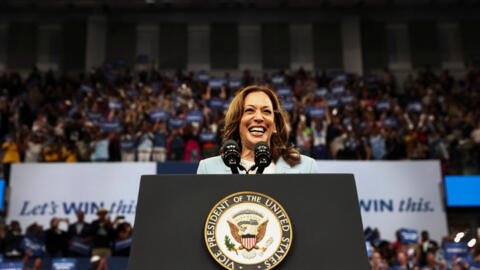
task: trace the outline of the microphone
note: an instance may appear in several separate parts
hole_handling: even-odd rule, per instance
[[[243,170],[246,170],[240,164],[241,157],[240,152],[240,150],[238,144],[233,140],[228,140],[223,144],[222,151],[223,149],[222,158],[226,166],[230,167],[232,174],[239,174],[238,169],[238,167]]]
[[[269,147],[267,143],[265,142],[259,142],[255,145],[254,152],[255,167],[258,167],[256,174],[263,174],[264,169],[270,165],[271,161],[271,155]]]

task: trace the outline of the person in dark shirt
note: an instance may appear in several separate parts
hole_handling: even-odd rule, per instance
[[[46,250],[48,254],[52,257],[62,257],[66,255],[68,245],[67,244],[68,236],[66,232],[59,229],[59,223],[63,221],[64,222],[69,223],[68,219],[60,219],[55,217],[51,220],[49,229],[45,231],[45,238]]]
[[[92,256],[98,255],[102,258],[108,257],[112,255],[111,246],[114,235],[114,230],[113,225],[109,217],[107,219],[108,210],[104,208],[100,208],[97,212],[98,219],[94,220],[91,225],[90,236],[92,240],[93,247],[92,248]]]
[[[76,215],[77,217],[77,222],[73,223],[74,224],[69,225],[68,231],[70,250],[71,255],[76,256],[89,256],[88,251],[83,252],[81,253],[73,248],[72,247],[75,243],[73,242],[79,241],[82,246],[87,244],[91,240],[89,239],[90,233],[90,224],[84,221],[84,212],[81,210],[79,210]]]

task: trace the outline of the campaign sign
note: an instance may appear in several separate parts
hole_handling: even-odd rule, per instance
[[[171,129],[175,129],[184,127],[186,122],[184,118],[174,117],[173,117],[169,119],[169,125]]]
[[[386,117],[382,119],[382,126],[387,127],[396,127],[397,125],[397,119],[394,117]]]
[[[84,241],[82,238],[74,236],[72,239],[72,241],[69,247],[69,250],[75,253],[79,254],[86,255],[86,256],[90,254],[91,246],[91,245],[84,243]]]
[[[139,91],[135,90],[136,89],[129,88],[128,90],[127,88],[126,94],[128,97],[137,96],[139,95]]]
[[[76,268],[76,262],[77,262],[75,258],[56,258],[52,259],[52,270],[75,270]]]
[[[3,254],[0,254],[0,263],[3,262]]]
[[[200,82],[204,83],[208,82],[210,77],[208,73],[202,72],[201,72],[197,74],[197,80]]]
[[[355,100],[355,97],[352,95],[346,95],[342,97],[341,98],[341,103],[344,104],[353,104]]]
[[[84,84],[80,87],[81,92],[84,93],[89,94],[93,92],[93,89],[90,87]]]
[[[211,142],[215,142],[216,140],[216,134],[213,132],[201,132],[199,135],[200,142],[202,143]]]
[[[117,251],[125,249],[131,247],[132,239],[131,235],[129,238],[123,240],[119,239],[116,239],[114,244],[114,248],[116,252]]]
[[[224,79],[220,79],[216,78],[218,79],[213,79],[209,81],[209,85],[211,89],[221,89],[221,88],[223,85],[225,80]]]
[[[328,93],[328,89],[325,87],[321,87],[323,88],[317,88],[315,91],[315,96],[319,97],[323,97],[327,95]]]
[[[150,112],[150,117],[151,121],[155,122],[156,120],[165,121],[166,117],[166,114],[165,110],[161,109],[157,109]]]
[[[193,110],[189,112],[188,112],[186,116],[186,119],[188,123],[200,123],[202,120],[203,113],[199,110]]]
[[[31,250],[33,256],[41,256],[44,254],[45,244],[34,235],[32,234],[26,234],[21,243],[21,248],[24,250]]]
[[[293,111],[295,107],[295,103],[293,101],[287,100],[288,101],[283,101],[281,104],[282,109],[288,112],[289,112]]]
[[[470,268],[467,270],[480,270],[480,264],[474,263],[470,263]]]
[[[1,262],[0,265],[0,270],[23,270],[23,263],[21,262]]]
[[[229,83],[229,87],[233,89],[238,89],[242,87],[242,81],[237,79],[233,80],[230,80]]]
[[[407,111],[411,113],[420,113],[422,110],[422,104],[419,102],[411,102],[409,103],[408,103],[407,107]]]
[[[376,105],[376,109],[377,111],[388,110],[390,109],[390,103],[387,101],[378,101]]]
[[[276,85],[280,85],[284,83],[285,81],[285,76],[284,76],[276,75],[278,76],[274,76],[272,79],[272,83]]]
[[[110,100],[108,104],[109,109],[113,109],[118,110],[122,109],[122,102],[120,101],[114,100]]]
[[[339,105],[339,100],[335,98],[329,98],[328,97],[327,102],[330,108],[331,107],[338,107]]]
[[[468,246],[466,242],[457,242],[459,243],[451,242],[446,242],[445,244],[444,242],[445,259],[448,261],[452,261],[454,256],[465,258],[469,254],[469,250]]]
[[[87,118],[90,120],[88,121],[95,122],[99,122],[102,118],[102,113],[97,111],[91,111],[87,112]]]
[[[225,100],[220,98],[211,98],[209,102],[209,105],[211,109],[223,109],[224,103],[225,105]]]
[[[336,85],[334,86],[333,86],[331,90],[333,94],[340,95],[344,93],[345,91],[345,87],[342,85]]]
[[[367,253],[368,257],[371,257],[373,254],[371,247],[371,243],[368,241],[366,241],[366,245]]]
[[[132,138],[133,139],[124,139],[120,141],[120,149],[124,151],[128,151],[135,150],[136,146],[136,140]]]
[[[409,229],[402,228],[400,231],[401,238],[401,242],[403,243],[410,244],[416,244],[419,238],[419,235],[417,230]]]
[[[283,97],[290,97],[291,95],[291,88],[289,87],[281,87],[277,89],[277,92],[276,90],[278,96]]]
[[[311,107],[307,109],[308,113],[309,113],[310,117],[324,117],[325,115],[325,108],[323,107]]]
[[[347,74],[342,73],[337,75],[336,74],[335,81],[338,82],[345,82],[347,79]]]
[[[121,129],[121,125],[120,125],[119,121],[115,120],[111,121],[104,121],[100,122],[100,130],[107,132],[114,131],[118,131]]]

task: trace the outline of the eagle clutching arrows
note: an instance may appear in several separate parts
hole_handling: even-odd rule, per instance
[[[240,244],[239,250],[245,249],[250,252],[253,249],[262,249],[263,251],[267,248],[260,248],[257,244],[263,239],[265,235],[268,222],[268,219],[260,223],[257,217],[252,219],[244,219],[240,221],[235,223],[234,221],[228,220],[227,221],[229,225],[231,234],[235,240]],[[237,248],[234,247],[233,250],[237,253]]]

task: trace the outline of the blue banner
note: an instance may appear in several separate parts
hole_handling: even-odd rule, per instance
[[[323,107],[311,107],[307,109],[308,113],[309,113],[310,117],[324,117],[325,115],[325,108]]]
[[[200,139],[199,137],[201,143],[211,142],[215,142],[216,140],[216,134],[213,132],[201,132],[199,135]]]
[[[76,268],[76,263],[77,265],[76,259],[72,258],[55,258],[53,259],[52,260],[52,270],[75,270]]]
[[[120,140],[120,149],[125,151],[129,151],[137,149],[136,148],[136,140],[134,139],[123,139],[125,140]]]
[[[329,98],[328,97],[327,102],[330,108],[331,107],[338,107],[339,105],[339,100],[335,98]]]
[[[283,101],[281,104],[282,109],[288,112],[290,112],[294,110],[295,108],[295,104],[294,102],[290,100],[285,100],[287,101]]]
[[[400,231],[401,241],[402,243],[409,244],[416,244],[419,238],[419,235],[417,230],[409,229],[402,228]]]
[[[225,105],[225,99],[217,98],[211,98],[209,102],[209,107],[212,109],[223,109],[224,103]]]
[[[225,80],[224,79],[216,78],[218,79],[213,79],[209,81],[209,85],[211,89],[221,89],[221,88],[224,84]]]
[[[323,88],[317,88],[315,91],[315,96],[320,97],[320,96],[325,97],[328,93],[328,89],[325,87],[321,87]]]
[[[102,118],[102,113],[97,111],[91,111],[87,112],[87,118],[90,120],[88,121],[95,122],[99,122]]]
[[[126,90],[126,95],[129,97],[135,96],[133,95],[139,96],[139,91],[135,90],[135,89],[130,88]]]
[[[379,111],[386,110],[390,110],[390,103],[387,101],[378,101],[376,105],[376,110]]]
[[[169,126],[171,129],[175,129],[180,128],[185,126],[185,122],[186,122],[184,118],[173,117],[169,119]]]
[[[291,95],[291,88],[289,87],[281,87],[277,89],[277,92],[276,90],[278,96],[283,97],[290,97]]]
[[[339,73],[341,74],[337,74],[335,78],[335,81],[338,82],[344,82],[346,81],[348,77],[347,74],[343,73]]]
[[[272,78],[272,83],[276,85],[280,85],[284,83],[285,81],[285,76],[282,76],[278,75],[273,77]]]
[[[373,253],[371,247],[371,243],[368,241],[366,241],[367,256],[370,257],[374,254]]]
[[[203,117],[202,111],[198,110],[193,110],[189,112],[188,112],[186,116],[186,119],[188,123],[200,123],[202,121],[202,117]]]
[[[23,263],[21,262],[4,262],[0,263],[0,270],[23,270]]]
[[[33,235],[25,235],[25,236],[22,240],[21,244],[21,248],[24,250],[31,250],[32,252],[32,256],[43,256],[45,248],[45,244],[35,236]]]
[[[121,130],[121,126],[119,122],[119,121],[114,120],[112,121],[104,121],[100,122],[100,130],[108,132],[113,131],[119,131]]]
[[[109,109],[121,110],[123,106],[121,101],[114,100],[110,100],[108,104]]]
[[[208,73],[202,72],[201,72],[197,74],[197,80],[200,82],[204,83],[208,82],[210,77]]]
[[[150,112],[150,117],[151,121],[155,122],[156,120],[165,121],[166,117],[166,114],[165,110],[161,109],[157,109]]]
[[[94,90],[90,87],[84,84],[80,87],[81,92],[88,94],[92,93],[93,91]]]
[[[396,127],[397,125],[397,119],[394,117],[386,117],[382,119],[382,126],[387,127]]]
[[[131,247],[132,239],[131,237],[128,238],[123,240],[117,239],[115,240],[114,247],[115,251],[117,251],[125,249]]]
[[[237,79],[235,80],[230,80],[229,83],[229,87],[233,89],[240,89],[242,86],[242,81]]]
[[[340,95],[344,93],[345,91],[345,87],[342,85],[336,85],[331,88],[332,94]]]
[[[88,244],[84,243],[84,241],[82,238],[78,237],[73,237],[72,240],[71,244],[69,247],[69,251],[84,255],[88,255],[90,254],[91,246]]]
[[[474,263],[470,263],[470,268],[467,270],[480,270],[480,264]]]
[[[448,261],[452,261],[455,254],[458,257],[465,258],[469,254],[469,250],[468,246],[466,242],[457,242],[459,243],[451,242],[445,242],[444,245],[445,259]]]
[[[346,95],[342,97],[341,98],[341,103],[344,104],[353,104],[355,100],[355,97],[352,95]]]
[[[422,110],[422,104],[419,102],[411,102],[409,103],[408,103],[407,107],[407,111],[410,113],[420,113]]]

